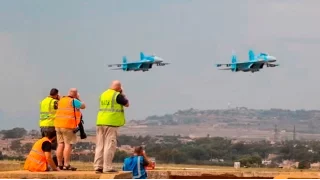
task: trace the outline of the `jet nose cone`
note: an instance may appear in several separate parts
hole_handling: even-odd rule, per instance
[[[272,56],[268,56],[268,60],[271,62],[275,62],[276,61],[276,57]]]
[[[160,57],[156,56],[155,55],[154,60],[158,61],[162,61],[164,60]]]

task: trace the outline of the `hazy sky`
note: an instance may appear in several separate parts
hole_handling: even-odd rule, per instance
[[[49,92],[52,87],[57,87],[64,96],[70,87],[77,87],[83,100],[88,104],[84,114],[86,127],[91,127],[95,124],[99,96],[109,85],[112,80],[117,79],[121,80],[131,105],[126,112],[127,120],[144,118],[149,115],[171,113],[181,109],[193,108],[204,109],[226,108],[229,102],[233,107],[240,106],[255,108],[320,109],[319,95],[320,89],[318,82],[320,62],[318,55],[320,45],[319,0],[240,0],[133,0],[87,0],[50,1],[34,0],[2,0],[0,8],[0,81],[1,85],[0,102],[0,129],[16,127],[38,128],[39,103]],[[249,47],[257,53],[265,52],[277,57],[280,67],[264,69],[257,73],[233,73],[229,71],[218,71],[213,63],[231,62],[231,50],[236,51],[239,61],[247,60]],[[133,72],[111,71],[104,64],[121,62],[122,55],[126,55],[129,61],[138,60],[140,51],[150,54],[154,53],[172,64],[164,67],[156,67],[147,72]]]

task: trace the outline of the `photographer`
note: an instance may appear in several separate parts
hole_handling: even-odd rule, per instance
[[[133,156],[125,158],[123,166],[123,171],[131,171],[133,176],[133,179],[147,179],[147,172],[145,168],[147,166],[152,163],[150,159],[147,156],[145,152],[141,146],[139,146],[134,148],[134,152]]]
[[[40,130],[42,137],[45,137],[45,133],[52,132],[57,133],[55,132],[54,121],[56,112],[58,108],[58,102],[60,98],[59,94],[59,90],[55,88],[52,88],[49,95],[41,101],[40,106],[40,118],[39,122]],[[52,150],[56,150],[57,146],[57,142],[55,138],[52,143]]]
[[[72,149],[72,145],[76,143],[77,138],[74,132],[77,127],[81,121],[81,114],[80,109],[86,109],[85,103],[81,101],[78,92],[76,88],[71,88],[69,92],[68,96],[62,97],[58,103],[58,108],[56,114],[55,121],[54,123],[57,135],[57,139],[58,145],[56,153],[57,154],[58,166],[60,169],[67,170],[71,170],[75,171],[77,168],[71,166],[70,163],[71,153]],[[64,158],[64,163],[62,162]]]
[[[100,97],[100,105],[96,123],[96,146],[95,153],[94,166],[96,173],[109,172],[117,172],[112,165],[112,163],[117,146],[117,138],[119,126],[120,127],[125,125],[125,120],[124,107],[129,107],[129,102],[123,92],[123,90],[120,81],[115,80],[117,81],[113,81],[110,88],[102,93]]]

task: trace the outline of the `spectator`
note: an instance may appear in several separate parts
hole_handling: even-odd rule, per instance
[[[75,171],[77,168],[71,166],[70,163],[72,147],[76,142],[77,138],[76,133],[73,132],[78,126],[80,122],[81,114],[80,109],[85,109],[85,104],[80,99],[78,92],[76,88],[69,89],[69,95],[61,98],[58,104],[58,109],[56,115],[55,121],[54,123],[57,134],[58,147],[56,152],[57,156],[58,166],[61,169],[66,170],[70,170]]]
[[[131,171],[133,176],[133,179],[147,179],[147,173],[145,167],[152,163],[146,155],[146,154],[142,147],[140,145],[139,147],[135,147],[133,156],[124,159],[123,171]]]
[[[120,81],[115,80],[117,81],[113,81],[110,88],[101,94],[100,99],[100,106],[99,111],[97,117],[96,126],[96,146],[95,153],[94,166],[96,173],[109,172],[118,172],[113,168],[112,163],[117,145],[117,140],[118,128],[125,125],[125,117],[124,110],[123,106],[129,107],[129,102],[123,92],[123,90]]]
[[[54,131],[49,131],[44,133],[45,137],[44,137],[39,140],[33,145],[32,149],[27,157],[27,158],[24,165],[24,170],[28,170],[32,172],[41,172],[53,170],[54,171],[58,171],[60,170],[54,162],[52,158],[51,151],[51,143],[56,137],[56,135]]]
[[[50,95],[43,99],[40,104],[40,118],[39,122],[40,130],[42,137],[45,137],[45,133],[51,131],[55,133],[56,133],[54,125],[54,120],[56,112],[58,108],[58,101],[60,98],[58,89],[54,88],[52,88],[50,92]],[[56,150],[57,146],[57,144],[56,137],[52,143],[52,150]]]

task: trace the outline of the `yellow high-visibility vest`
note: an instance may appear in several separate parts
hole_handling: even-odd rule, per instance
[[[41,101],[40,106],[40,115],[39,126],[42,127],[54,127],[54,121],[56,110],[54,108],[54,103],[58,100],[51,98],[53,97],[46,97],[45,99]]]
[[[96,125],[102,125],[117,126],[119,127],[124,125],[125,123],[125,117],[123,105],[117,103],[116,99],[117,97],[120,93],[114,90],[110,89],[107,90],[101,94],[100,99],[100,106],[99,111],[97,115]]]

